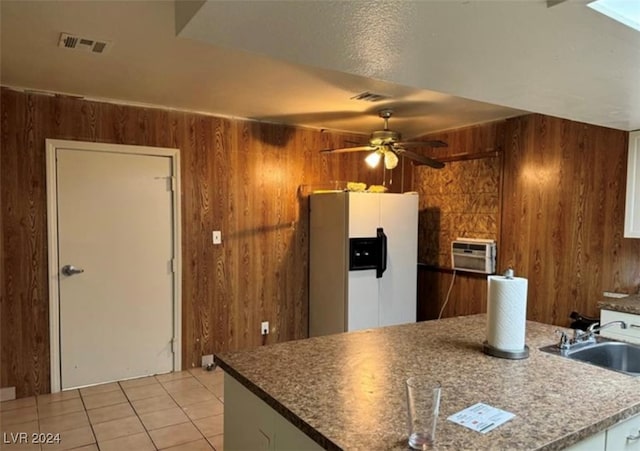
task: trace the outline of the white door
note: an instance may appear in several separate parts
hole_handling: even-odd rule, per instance
[[[57,203],[61,388],[64,389],[165,372],[173,370],[172,340],[174,336],[173,224],[172,160],[168,157],[57,148]],[[81,273],[65,275],[64,268],[68,265],[79,268]]]

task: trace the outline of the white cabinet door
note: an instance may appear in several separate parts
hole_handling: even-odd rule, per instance
[[[234,378],[225,373],[224,380],[225,407],[224,416],[224,448],[228,450],[241,450],[248,451],[271,450],[319,451],[323,448],[271,407],[251,392]]]
[[[224,445],[227,450],[249,450],[256,451],[273,449],[273,420],[272,409],[265,403],[254,395],[234,378],[224,373],[224,398],[227,402],[224,411]]]
[[[640,451],[640,415],[631,418],[616,425],[607,430],[606,445],[606,451]]]
[[[623,329],[618,326],[607,328],[600,333],[601,336],[608,338],[640,344],[640,315],[602,309],[600,313],[600,322],[603,324],[613,321],[623,321],[627,324],[627,328]]]
[[[626,204],[625,217],[624,236],[628,238],[640,238],[640,131],[630,132],[629,141],[628,166],[627,173],[627,181]]]
[[[606,430],[585,439],[565,449],[565,451],[605,451],[606,443]]]

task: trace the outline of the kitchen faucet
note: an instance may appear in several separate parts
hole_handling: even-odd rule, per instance
[[[600,326],[596,323],[590,325],[585,332],[577,329],[576,329],[572,338],[570,340],[565,332],[559,330],[555,331],[561,334],[558,346],[561,350],[568,351],[573,346],[580,344],[595,342],[595,333],[607,328],[618,325],[623,329],[627,328],[626,322],[618,320],[603,324]]]
[[[628,327],[625,321],[617,320],[606,323],[599,327],[597,327],[597,324],[593,324],[589,326],[588,331],[594,332],[594,329],[599,332],[601,330],[617,324],[619,324],[622,329],[626,329]]]

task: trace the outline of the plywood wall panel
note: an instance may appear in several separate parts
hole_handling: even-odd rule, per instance
[[[45,138],[180,148],[182,187],[182,257],[183,261],[182,300],[182,354],[184,366],[200,365],[201,355],[261,345],[260,321],[269,320],[273,331],[265,341],[269,343],[305,337],[307,333],[308,202],[299,185],[318,186],[334,180],[382,183],[382,170],[370,170],[363,162],[364,154],[320,156],[318,149],[343,145],[345,139],[354,140],[356,136],[156,109],[141,108],[87,101],[71,97],[30,95],[2,89],[0,99],[2,118],[0,171],[2,211],[2,278],[0,314],[2,318],[0,386],[16,386],[19,397],[49,391],[49,353],[45,167]],[[222,230],[223,244],[213,247],[211,240],[212,230]]]
[[[505,123],[501,121],[429,135],[425,139],[439,139],[448,143],[448,147],[431,149],[427,155],[445,160],[445,168],[438,170],[418,166],[414,170],[414,188],[420,195],[419,245],[418,255],[420,262],[424,264],[420,269],[418,293],[419,319],[436,319],[446,299],[452,276],[451,265],[451,242],[459,237],[469,238],[498,239],[500,227],[500,213],[502,174],[502,157],[500,152],[503,145]],[[486,312],[486,277],[462,272],[458,272],[446,306],[442,313],[444,317]],[[467,159],[479,154],[483,157]]]

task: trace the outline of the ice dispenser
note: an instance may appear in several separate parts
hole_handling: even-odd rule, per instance
[[[378,228],[376,237],[354,238],[349,239],[349,271],[376,269],[376,278],[381,278],[386,269],[387,257],[387,238],[382,228]]]

